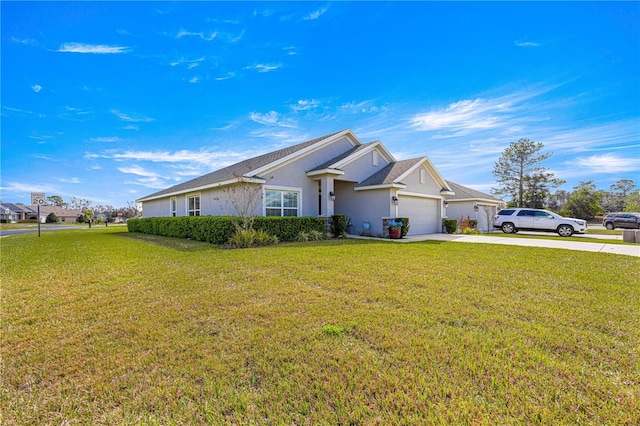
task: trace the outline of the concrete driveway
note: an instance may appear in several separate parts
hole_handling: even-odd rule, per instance
[[[495,244],[555,248],[571,250],[598,252],[633,256],[640,257],[640,244],[633,245],[629,244],[608,244],[606,240],[618,239],[618,236],[605,236],[589,235],[585,237],[601,239],[603,243],[597,242],[585,242],[579,241],[580,236],[575,236],[567,238],[555,237],[545,234],[549,239],[534,239],[511,237],[501,237],[500,234],[484,235],[440,234],[411,235],[401,239],[381,239],[384,241],[399,243],[405,243],[430,240],[458,242],[465,243],[474,243]],[[350,235],[349,238],[371,238]],[[530,235],[540,235],[540,233],[527,233]]]

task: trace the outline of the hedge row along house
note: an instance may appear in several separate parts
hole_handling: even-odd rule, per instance
[[[387,223],[394,218],[409,217],[410,234],[442,233],[442,219],[447,217],[446,197],[456,197],[451,184],[444,179],[426,156],[405,160],[397,161],[379,140],[363,144],[352,131],[347,129],[249,159],[143,197],[137,200],[142,205],[143,217],[172,216],[229,215],[229,187],[241,182],[256,185],[261,199],[252,214],[262,216],[312,216],[328,218],[335,214],[347,215],[350,225],[348,231],[353,234],[386,235],[388,231]],[[483,193],[482,200],[491,199],[498,205],[503,202]],[[473,214],[473,206],[468,214]]]

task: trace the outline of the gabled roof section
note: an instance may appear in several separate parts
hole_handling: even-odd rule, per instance
[[[483,200],[490,201],[501,202],[503,201],[492,195],[481,192],[473,189],[450,181],[446,181],[450,187],[456,194],[447,198],[449,201],[476,200]]]
[[[395,183],[401,183],[399,178],[403,175],[416,164],[416,159],[404,160],[391,163],[361,182],[356,185],[356,187],[376,186],[383,185],[391,185]]]
[[[419,167],[424,165],[430,173],[436,182],[444,191],[450,191],[451,189],[427,157],[420,157],[412,159],[403,160],[388,164],[387,166],[368,178],[356,185],[356,187],[378,186],[383,185],[402,184],[402,180]]]
[[[352,141],[356,144],[360,145],[360,142],[354,134],[348,129],[336,132],[295,145],[254,157],[204,175],[191,180],[180,183],[171,187],[140,198],[138,201],[146,201],[167,196],[198,190],[214,186],[222,182],[231,181],[240,177],[255,178],[257,173],[261,171],[275,166],[313,149],[315,145],[320,145],[344,136],[350,136]]]

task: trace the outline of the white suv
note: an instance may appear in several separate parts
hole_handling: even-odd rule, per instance
[[[546,210],[522,208],[501,209],[495,217],[494,224],[494,228],[500,228],[505,233],[514,233],[520,230],[557,232],[560,236],[567,237],[575,233],[584,234],[587,230],[587,225],[585,220],[570,218],[565,218]]]

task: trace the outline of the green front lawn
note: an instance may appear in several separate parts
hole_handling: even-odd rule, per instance
[[[629,256],[512,246],[431,242],[404,244],[357,240],[286,244],[257,249],[224,250],[199,242],[130,234],[123,227],[93,229],[18,235],[1,239],[2,292],[1,331],[2,379],[1,424],[612,424],[638,424],[640,409],[640,259]]]

